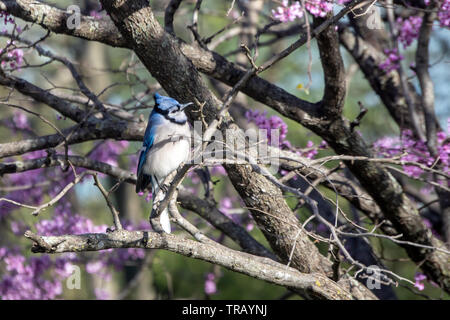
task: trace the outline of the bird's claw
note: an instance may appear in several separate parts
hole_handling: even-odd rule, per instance
[[[165,193],[167,193],[169,189],[169,185],[164,184],[162,185],[161,186],[161,190]]]
[[[106,233],[113,233],[115,230],[115,228],[113,227],[109,227],[106,229]]]

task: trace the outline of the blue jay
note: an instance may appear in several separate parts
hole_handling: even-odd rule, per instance
[[[181,104],[172,98],[154,93],[155,105],[149,117],[148,124],[145,132],[142,150],[140,154],[137,172],[136,192],[144,191],[150,184],[154,202],[157,194],[165,178],[182,164],[188,160],[190,155],[190,138],[191,134],[190,129],[184,109],[193,103]],[[171,232],[168,209],[166,208],[161,214],[160,219],[161,225],[166,234]]]

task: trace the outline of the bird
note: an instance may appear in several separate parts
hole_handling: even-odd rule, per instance
[[[189,160],[190,156],[190,143],[191,133],[190,128],[185,111],[185,108],[193,104],[192,102],[182,104],[173,98],[155,93],[154,95],[155,105],[149,117],[137,168],[137,174],[136,193],[143,191],[150,186],[152,191],[153,201],[155,201],[155,197],[162,186],[164,179],[181,165]],[[167,207],[160,215],[160,221],[163,231],[167,233],[171,233],[170,220]],[[151,218],[153,213],[152,209]]]

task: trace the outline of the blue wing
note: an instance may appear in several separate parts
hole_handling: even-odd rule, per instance
[[[154,142],[155,130],[158,120],[152,112],[149,118],[149,122],[145,132],[143,144],[143,149],[140,154],[139,159],[137,170],[137,175],[136,192],[144,191],[146,187],[147,188],[151,181],[151,176],[143,172],[143,167],[146,161],[148,152],[152,147]]]

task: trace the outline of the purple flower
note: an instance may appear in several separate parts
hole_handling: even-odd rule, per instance
[[[399,32],[398,39],[402,43],[404,48],[407,48],[417,37],[418,39],[420,27],[422,23],[422,17],[418,16],[411,16],[406,19],[402,19],[401,17],[397,18],[396,22],[399,28]]]
[[[222,213],[235,222],[235,223],[240,224],[242,223],[242,214],[237,214],[235,213],[236,211],[234,207],[233,209],[233,201],[237,201],[236,200],[235,198],[228,197],[224,197],[220,200],[219,205],[219,209]]]
[[[416,287],[419,291],[423,291],[425,286],[423,282],[424,281],[428,278],[423,274],[421,273],[416,273],[416,274],[414,278],[415,282],[414,287]]]
[[[27,116],[22,112],[16,111],[15,111],[13,115],[13,122],[16,128],[23,129],[30,129],[30,125],[29,125]]]
[[[292,5],[289,6],[289,1],[287,0],[283,0],[282,4],[283,5],[276,8],[278,9],[272,11],[274,18],[282,22],[294,21],[297,18],[301,18],[303,15],[303,11],[301,6],[299,2],[295,1]]]
[[[208,273],[206,276],[206,278],[204,286],[204,290],[207,295],[217,294],[217,288],[216,281],[215,283],[216,278],[214,273]]]
[[[423,141],[416,140],[411,130],[404,130],[402,133],[401,138],[395,137],[385,137],[376,141],[373,146],[379,156],[388,157],[392,157],[402,155],[401,160],[405,161],[416,162],[428,166],[432,166],[436,159],[430,155],[425,142]],[[437,132],[437,147],[439,158],[445,173],[450,173],[450,143],[446,142],[448,135],[444,132]],[[412,165],[404,165],[403,168],[406,173],[412,177],[419,177],[423,172],[422,168]]]
[[[233,205],[232,206],[232,201],[230,197],[225,197],[220,200],[219,210],[223,212],[224,214],[228,215],[229,213],[229,209],[231,209]]]
[[[107,140],[106,142],[102,143],[96,147],[90,156],[92,159],[110,164],[112,166],[118,166],[117,158],[128,146],[130,142],[123,140],[125,141],[113,141]]]
[[[399,66],[400,61],[404,59],[402,55],[398,53],[397,49],[391,49],[393,50],[385,49],[384,51],[385,55],[386,53],[387,59],[380,64],[379,67],[387,72],[390,72],[399,68],[400,64]]]
[[[105,267],[104,263],[102,261],[98,260],[93,260],[95,261],[91,261],[86,264],[86,272],[90,273],[91,274],[95,274]]]
[[[286,123],[278,116],[274,116],[268,117],[266,111],[262,112],[256,110],[251,111],[246,111],[245,115],[248,121],[255,123],[260,129],[267,130],[267,135],[268,143],[270,144],[287,148],[290,147],[290,143],[286,140],[288,131],[288,127]],[[272,130],[276,130],[278,133],[278,141],[273,141],[275,137],[272,137]]]
[[[36,224],[36,229],[38,234],[48,236],[52,235],[75,234],[104,232],[108,226],[104,225],[96,226],[91,220],[78,214],[72,213],[70,203],[65,203],[55,207],[54,213],[52,218],[48,220],[42,220]]]
[[[305,8],[313,15],[317,17],[325,17],[328,12],[332,10],[333,6],[333,3],[326,0],[308,0],[306,1],[305,2]]]
[[[8,63],[11,68],[16,68],[20,69],[20,68],[23,63],[23,56],[24,54],[22,49],[15,48],[15,46],[14,41],[8,40],[5,48],[0,49],[0,54],[3,58],[6,53],[6,59],[5,59],[0,62],[2,68],[6,66]]]
[[[227,174],[225,168],[221,165],[216,165],[211,168],[211,175],[220,175],[225,176]]]
[[[56,266],[48,255],[42,255],[38,257],[25,258],[18,250],[10,249],[4,247],[0,249],[0,255],[2,258],[0,261],[0,266],[4,271],[0,280],[0,295],[3,300],[20,299],[54,299],[62,293],[61,277],[57,275],[50,280],[45,276],[49,269]]]
[[[443,27],[450,27],[450,0],[444,0],[438,12],[438,18],[440,22],[440,26]]]
[[[277,8],[276,10],[272,10],[273,17],[282,22],[294,21],[297,18],[302,18],[304,13],[301,5],[299,1],[296,1],[289,6],[289,1],[283,0],[282,5]],[[305,3],[305,9],[309,11],[313,15],[317,17],[324,17],[329,12],[333,9],[333,2],[326,0],[306,0]]]
[[[10,226],[11,226],[11,230],[14,234],[18,236],[22,236],[24,233],[28,228],[22,221],[11,221]]]
[[[91,10],[89,14],[92,17],[97,20],[100,20],[102,18],[101,13],[95,10]]]
[[[317,155],[318,151],[317,152],[317,147],[314,147],[314,143],[312,141],[308,141],[307,143],[305,152],[302,152],[301,156],[308,158],[308,159],[312,159]]]

